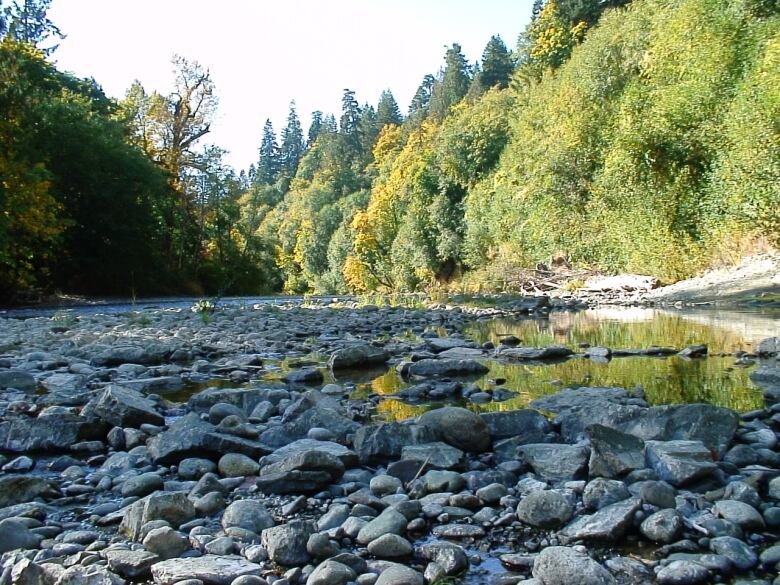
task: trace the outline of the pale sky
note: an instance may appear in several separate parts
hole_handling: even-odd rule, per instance
[[[221,105],[211,133],[202,140],[229,150],[228,162],[240,171],[256,160],[264,119],[270,118],[278,135],[285,123],[290,100],[294,99],[306,133],[312,111],[319,110],[339,116],[344,87],[354,90],[359,103],[370,102],[375,107],[382,89],[391,89],[404,115],[415,91],[425,74],[439,71],[447,46],[458,41],[470,63],[479,60],[490,35],[499,34],[511,51],[530,16],[533,0],[300,0],[271,1],[227,0],[53,0],[48,16],[67,36],[53,56],[59,68],[83,77],[94,77],[110,97],[121,98],[135,78],[149,91],[169,92],[173,77],[170,59],[175,53],[199,62],[211,71]]]

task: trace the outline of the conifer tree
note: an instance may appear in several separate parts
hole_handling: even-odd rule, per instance
[[[264,124],[262,139],[259,151],[259,158],[256,169],[256,184],[271,184],[275,182],[280,170],[280,153],[272,123],[268,118]]]
[[[492,36],[485,49],[482,56],[480,82],[485,89],[491,88],[497,86],[502,89],[507,88],[514,66],[511,55],[500,36]]]
[[[399,107],[391,91],[386,89],[381,94],[376,113],[376,124],[379,129],[388,124],[400,125],[403,121]]]
[[[456,42],[446,51],[445,62],[445,67],[440,77],[433,86],[430,101],[430,117],[438,121],[443,120],[452,105],[457,103],[466,95],[471,80],[469,74],[469,65],[461,50],[461,46]]]
[[[297,169],[300,160],[304,152],[305,146],[302,128],[297,113],[294,101],[291,101],[286,125],[281,134],[280,161],[281,166],[289,177],[293,177]]]

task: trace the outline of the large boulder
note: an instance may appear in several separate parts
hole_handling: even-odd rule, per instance
[[[228,528],[237,527],[259,534],[265,529],[273,527],[275,523],[273,517],[266,508],[260,501],[247,499],[235,501],[228,506],[225,511],[221,522],[223,529],[227,530]]]
[[[113,426],[138,428],[143,424],[150,424],[160,426],[165,424],[165,418],[155,410],[154,404],[139,392],[119,385],[114,384],[109,386],[96,398],[89,402],[82,413],[83,416],[93,416]]]
[[[22,520],[14,518],[8,518],[0,521],[0,554],[14,550],[19,549],[25,550],[38,548],[42,540],[41,536],[30,531],[27,526]]]
[[[491,440],[487,425],[479,415],[469,410],[458,407],[445,407],[425,412],[419,419],[419,425],[430,429],[438,439],[463,451],[474,453],[481,453],[490,449]]]
[[[521,458],[534,469],[536,473],[546,480],[571,480],[580,478],[586,474],[589,456],[589,448],[582,446],[558,444],[529,444],[518,447],[517,451]]]
[[[151,570],[155,585],[172,585],[179,582],[191,579],[198,579],[205,585],[229,585],[239,577],[247,575],[260,576],[263,570],[263,566],[247,561],[241,557],[205,555],[200,557],[170,559],[152,565]]]
[[[538,580],[542,585],[570,585],[574,584],[583,585],[618,585],[616,581],[609,571],[593,560],[586,553],[567,547],[553,546],[544,548],[535,561],[532,572],[534,578]]]
[[[327,364],[331,370],[341,369],[354,369],[384,364],[390,357],[386,350],[367,344],[362,344],[339,349],[332,353]]]
[[[713,453],[700,441],[691,441],[678,440],[674,441],[647,441],[646,446],[646,463],[655,470],[659,478],[675,486],[683,486],[710,475],[718,468],[713,461]]]
[[[328,453],[340,459],[346,468],[354,467],[358,467],[358,457],[356,453],[343,445],[330,441],[324,441],[306,438],[295,441],[277,449],[270,454],[264,457],[263,462],[265,464],[277,463],[306,451],[320,451]]]
[[[277,404],[282,395],[287,395],[286,391],[276,392],[270,389],[258,388],[209,388],[191,396],[188,402],[189,409],[198,412],[208,412],[212,406],[221,403],[231,404],[249,414],[261,402],[268,400],[272,398]]]
[[[148,443],[148,449],[156,463],[165,465],[174,464],[186,458],[197,457],[208,455],[203,445],[205,435],[215,430],[214,425],[202,420],[198,414],[193,412],[186,415],[172,424],[169,429],[153,437]]]
[[[4,390],[10,388],[26,392],[34,392],[37,387],[37,383],[35,377],[28,372],[20,370],[8,369],[10,370],[0,370],[0,390]]]
[[[756,353],[760,356],[765,357],[772,356],[780,354],[780,337],[770,337],[760,341],[756,349]]]
[[[570,520],[574,512],[574,507],[571,501],[558,491],[550,490],[534,492],[525,496],[517,507],[517,518],[526,524],[539,528],[557,528]]]

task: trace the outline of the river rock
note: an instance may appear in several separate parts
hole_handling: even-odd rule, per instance
[[[677,510],[671,509],[665,509],[652,514],[644,520],[640,526],[640,530],[645,537],[654,542],[665,544],[675,541],[679,535],[683,527],[683,521],[682,517]]]
[[[590,515],[578,517],[562,530],[562,534],[571,538],[589,540],[614,541],[621,537],[632,524],[635,513],[641,508],[641,501],[636,498],[630,498],[624,501],[607,506]]]
[[[331,440],[320,440],[309,438],[300,439],[278,448],[272,453],[263,458],[263,464],[267,464],[276,463],[306,451],[322,451],[330,454],[340,459],[346,468],[350,468],[358,466],[359,461],[356,453],[352,450],[342,445]]]
[[[29,502],[43,496],[54,496],[58,493],[54,489],[54,484],[51,480],[27,475],[6,475],[0,477],[0,508],[3,508]]]
[[[428,411],[418,418],[419,426],[430,428],[432,433],[444,442],[466,452],[479,453],[486,451],[490,448],[491,440],[486,423],[480,416],[469,410],[458,407],[444,407]]]
[[[234,527],[238,527],[259,534],[265,529],[273,527],[275,523],[272,516],[260,501],[247,499],[242,499],[234,502],[227,507],[224,513],[221,523],[224,530]]]
[[[480,415],[487,425],[489,434],[493,440],[517,437],[521,439],[517,444],[534,443],[543,443],[546,435],[552,431],[549,423],[545,417],[537,411],[529,409],[519,409],[519,410],[499,412],[481,413]]]
[[[106,559],[111,570],[127,578],[137,580],[151,575],[151,566],[156,562],[160,560],[158,556],[150,552],[143,550],[131,550],[115,549],[106,552]]]
[[[764,528],[765,524],[761,513],[752,506],[743,502],[735,500],[721,500],[716,502],[712,509],[713,514],[731,522],[739,526],[744,530],[760,530]]]
[[[618,585],[613,576],[603,567],[584,553],[569,547],[551,546],[544,548],[535,561],[532,572],[533,576],[543,585],[570,585],[574,584],[583,585]]]
[[[132,504],[125,514],[118,530],[132,540],[138,540],[142,533],[141,529],[147,523],[154,520],[164,520],[173,527],[177,527],[184,523],[189,521],[196,517],[196,511],[193,504],[187,497],[186,492],[156,492]]]
[[[696,585],[700,583],[707,583],[710,579],[710,572],[703,566],[695,562],[680,560],[675,560],[660,569],[657,575],[657,580],[660,585]]]
[[[301,520],[295,520],[285,524],[263,530],[261,536],[263,545],[268,552],[269,558],[274,562],[284,566],[303,566],[312,559],[307,550],[307,542],[316,529],[314,523]]]
[[[369,552],[376,557],[381,558],[396,558],[409,556],[413,552],[413,547],[409,541],[397,534],[387,533],[375,539],[368,543],[367,548]]]
[[[356,578],[356,572],[350,567],[341,563],[331,560],[326,560],[315,568],[306,581],[306,585],[345,585]]]
[[[514,360],[527,361],[538,361],[560,359],[566,358],[574,353],[570,348],[562,346],[552,346],[548,347],[518,347],[501,350],[500,357]]]
[[[524,497],[520,502],[516,511],[518,519],[525,523],[538,528],[557,528],[570,520],[574,512],[574,507],[567,497],[557,491],[551,490],[545,490],[532,493]]]
[[[644,448],[644,441],[634,436],[603,425],[589,425],[585,431],[591,445],[591,451],[589,465],[589,472],[591,476],[598,476],[608,478],[613,478],[621,476],[631,471],[644,468],[645,463]]]
[[[274,493],[278,494],[314,492],[340,478],[344,472],[344,465],[339,458],[325,451],[312,450],[300,452],[286,459],[262,467],[257,482],[258,488],[264,493]]]
[[[417,555],[421,558],[428,561],[434,562],[440,566],[446,575],[451,576],[460,574],[469,568],[469,561],[464,549],[460,546],[452,543],[444,542],[434,542],[420,546],[417,550]]]
[[[364,367],[384,364],[390,357],[388,353],[383,349],[367,344],[362,344],[336,350],[332,353],[328,361],[329,368],[334,370],[351,368],[355,369]]]
[[[169,429],[153,437],[148,444],[149,451],[156,463],[166,465],[176,463],[186,458],[197,457],[209,453],[204,447],[204,438],[206,434],[215,430],[214,425],[202,420],[197,413],[192,412],[179,419],[171,425]]]
[[[161,476],[157,473],[149,472],[128,479],[122,485],[121,491],[123,497],[130,497],[137,496],[142,497],[164,488],[164,482]]]
[[[432,467],[442,469],[449,469],[462,468],[465,463],[465,456],[463,451],[445,443],[441,442],[435,442],[416,445],[405,446],[402,450],[401,459],[423,462]]]
[[[252,476],[256,475],[261,466],[253,459],[245,455],[238,453],[229,453],[222,456],[217,464],[221,477],[239,477]]]
[[[730,536],[722,536],[711,539],[710,544],[710,550],[715,553],[727,557],[739,570],[746,571],[756,565],[758,560],[758,555],[743,541]]]
[[[230,585],[237,578],[246,575],[260,576],[263,570],[262,566],[248,561],[240,557],[226,556],[205,555],[200,557],[182,558],[166,560],[155,564],[150,568],[156,585],[172,585],[188,579],[198,579],[205,585]]]
[[[760,341],[756,348],[756,352],[759,356],[766,357],[772,356],[780,354],[780,337],[769,337],[771,338],[766,338]]]
[[[683,486],[701,478],[712,474],[717,468],[713,460],[712,452],[700,441],[647,441],[646,446],[646,461],[656,472],[659,478],[675,486]]]
[[[34,392],[37,388],[37,383],[35,377],[28,372],[21,370],[11,370],[0,370],[0,390],[10,389],[14,389],[26,392]]]
[[[27,527],[23,520],[15,518],[7,518],[0,521],[0,554],[17,549],[37,549],[42,541],[42,537],[30,531]]]
[[[374,540],[386,534],[392,534],[401,535],[405,532],[408,520],[403,514],[392,508],[387,508],[382,513],[360,529],[356,539],[358,543],[365,545]]]
[[[555,444],[529,444],[518,447],[518,452],[521,458],[532,467],[537,474],[548,480],[570,480],[577,479],[585,474],[590,453],[588,448],[582,446]]]
[[[190,549],[189,539],[180,533],[168,526],[164,526],[149,531],[143,539],[143,545],[146,550],[157,555],[162,560],[166,560],[178,557],[187,550]]]
[[[143,424],[149,424],[162,427],[165,423],[165,418],[155,410],[154,404],[139,392],[116,384],[111,384],[103,392],[85,406],[82,415],[97,418],[113,426],[138,428]]]
[[[422,574],[406,566],[396,564],[392,564],[381,572],[374,585],[424,585],[424,579]]]
[[[93,564],[88,566],[75,565],[68,568],[61,573],[56,581],[56,585],[126,585],[126,581],[103,566]]]
[[[61,414],[54,416],[40,416],[36,418],[24,417],[13,417],[0,422],[0,451],[6,451],[14,453],[26,453],[40,451],[52,452],[63,451],[69,451],[72,445],[81,441],[104,437],[107,430],[102,424],[95,425],[93,420],[74,415]]]
[[[480,375],[488,372],[490,370],[477,360],[469,359],[462,360],[448,359],[424,359],[409,364],[406,372],[409,376],[426,377],[459,376]]]
[[[361,426],[355,434],[353,445],[362,464],[373,464],[389,460],[398,460],[401,456],[403,447],[414,444],[427,443],[434,441],[438,438],[430,428],[417,425],[393,422],[373,424]]]
[[[602,478],[598,478],[591,481],[585,486],[582,496],[584,507],[597,510],[609,505],[622,501],[630,497],[630,493],[623,482],[615,480],[610,480]]]

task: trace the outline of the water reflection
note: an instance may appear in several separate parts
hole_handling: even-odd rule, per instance
[[[561,387],[592,386],[642,387],[650,404],[706,402],[744,412],[763,405],[762,393],[749,379],[750,368],[733,367],[734,357],[717,356],[694,360],[673,356],[665,358],[647,357],[620,357],[604,363],[578,357],[556,364],[536,365],[487,361],[490,372],[475,382],[488,392],[495,388],[495,380],[502,378],[506,380],[502,387],[518,394],[508,401],[465,405],[476,411],[511,410],[524,407],[536,398],[557,392]],[[544,319],[492,319],[473,323],[464,331],[473,341],[498,343],[506,335],[515,335],[527,346],[566,345],[576,350],[585,345],[625,349],[659,346],[680,348],[699,343],[707,343],[711,354],[752,350],[757,342],[764,337],[780,334],[780,311],[665,311],[653,309],[629,308],[592,310],[575,313],[554,313]],[[406,386],[392,370],[366,384],[359,385],[357,397],[370,394],[391,395]],[[399,419],[418,415],[431,406],[407,405],[395,400],[384,400],[377,407],[380,418]]]

